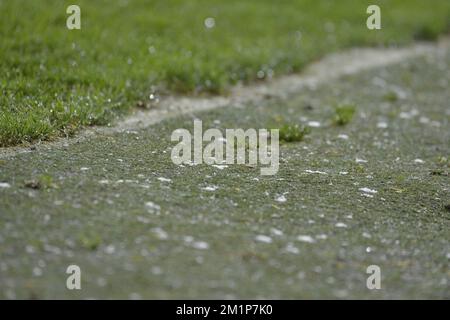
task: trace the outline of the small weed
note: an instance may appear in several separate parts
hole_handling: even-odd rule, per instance
[[[425,25],[418,27],[415,31],[413,35],[415,40],[428,41],[433,41],[437,39],[439,35],[439,32],[430,26],[428,25]]]
[[[365,167],[360,164],[356,164],[358,165],[355,165],[352,169],[353,172],[357,174],[361,174],[365,173],[366,170]]]
[[[349,104],[345,105],[341,105],[335,108],[334,123],[341,126],[348,124],[352,119],[355,113],[356,109],[357,108],[353,105]]]
[[[446,166],[450,168],[450,157],[441,156],[439,157],[438,157],[437,161],[438,165],[446,167],[444,166]]]
[[[398,96],[396,92],[392,91],[390,91],[384,95],[383,98],[385,101],[392,102],[396,102],[398,100]]]
[[[96,250],[100,245],[102,241],[100,236],[96,234],[90,234],[92,235],[84,234],[80,234],[79,237],[79,241],[81,245],[85,248],[89,250]]]
[[[309,134],[311,130],[310,129],[309,127],[301,126],[297,124],[291,125],[287,124],[282,126],[279,130],[279,137],[280,141],[289,142],[296,142],[303,141],[305,135]]]
[[[53,183],[53,179],[51,176],[47,175],[42,175],[37,178],[38,179],[34,179],[26,180],[24,183],[25,187],[33,189],[47,189],[52,188],[57,186]]]

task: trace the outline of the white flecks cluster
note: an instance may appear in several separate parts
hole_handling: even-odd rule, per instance
[[[369,161],[360,158],[356,158],[355,161],[357,163],[366,163]]]
[[[298,241],[309,243],[315,243],[314,237],[313,239],[311,236],[307,235],[299,235],[297,238]]]
[[[158,227],[156,227],[151,230],[157,237],[158,239],[163,240],[164,240],[168,239],[169,235],[168,237],[167,231],[166,233],[162,228]]]
[[[300,253],[300,250],[291,243],[288,243],[285,248],[284,250],[289,253],[298,254]]]
[[[264,235],[257,235],[255,238],[256,241],[266,243],[272,243],[272,238],[268,236]]]
[[[145,203],[145,207],[147,208],[148,212],[153,213],[159,213],[160,209],[160,206],[151,201],[149,201]]]
[[[314,174],[318,174],[327,175],[327,173],[322,171],[314,170],[310,170],[308,169],[304,171],[307,173]]]
[[[347,228],[347,224],[346,224],[342,222],[337,222],[335,225],[335,227],[340,228]]]
[[[271,228],[271,233],[277,236],[282,236],[283,234],[284,233],[280,230],[275,228]]]
[[[412,109],[412,110],[400,113],[399,116],[402,119],[410,119],[418,115],[419,113],[420,112],[416,109]]]
[[[317,128],[321,126],[321,123],[317,121],[309,121],[308,120],[307,125],[311,127]]]
[[[359,191],[366,193],[373,194],[375,194],[379,191],[365,187],[363,188],[359,188]]]
[[[215,191],[219,189],[219,187],[214,185],[209,185],[211,186],[207,186],[203,188],[202,189],[202,190],[209,191]]]
[[[211,17],[209,17],[204,20],[204,24],[207,29],[210,29],[215,27],[215,19]]]
[[[384,129],[388,128],[388,124],[385,122],[378,122],[377,124],[377,128]]]
[[[228,168],[228,166],[226,165],[211,165],[214,167],[220,170],[222,170],[226,168]]]
[[[275,198],[275,201],[282,203],[286,202],[287,200],[286,196],[283,194],[284,195],[280,195]]]
[[[209,249],[209,245],[207,242],[201,241],[195,241],[194,237],[190,236],[184,236],[183,239],[184,242],[188,245],[196,249],[200,250],[204,250]]]

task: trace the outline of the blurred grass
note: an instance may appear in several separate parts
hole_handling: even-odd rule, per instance
[[[44,140],[59,135],[71,135],[82,126],[105,125],[135,106],[138,101],[147,99],[151,93],[170,92],[196,94],[225,92],[230,85],[269,78],[273,76],[299,71],[305,64],[327,53],[351,46],[386,45],[404,45],[415,39],[433,40],[441,33],[449,30],[450,12],[450,1],[396,0],[372,1],[340,0],[255,1],[215,0],[182,1],[178,0],[153,1],[137,0],[131,1],[81,0],[75,1],[81,8],[82,30],[66,30],[66,8],[74,1],[38,0],[0,0],[0,147],[9,146],[39,139]],[[379,4],[382,10],[382,31],[369,31],[366,27],[366,9],[369,4]],[[209,17],[216,19],[214,28],[205,28],[204,20]]]

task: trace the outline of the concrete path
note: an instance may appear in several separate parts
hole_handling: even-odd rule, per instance
[[[447,42],[437,45],[419,45],[411,49],[385,50],[359,50],[326,58],[299,76],[290,76],[270,83],[249,88],[236,88],[229,96],[209,99],[165,98],[151,112],[135,114],[114,128],[90,129],[77,138],[33,147],[3,150],[0,162],[0,298],[384,298],[449,298],[450,141],[450,54]],[[201,119],[205,128],[269,128],[285,123],[300,123],[312,126],[312,131],[303,142],[283,144],[280,151],[280,169],[276,176],[261,176],[258,168],[243,165],[209,166],[174,165],[170,159],[172,131],[178,128],[191,129],[195,118]],[[334,106],[350,102],[358,107],[354,119],[345,126],[333,126]],[[74,263],[82,269],[82,290],[66,289],[66,268]],[[369,290],[366,286],[368,265],[380,266],[382,277],[380,290]]]

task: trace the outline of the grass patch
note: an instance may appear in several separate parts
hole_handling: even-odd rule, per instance
[[[310,128],[305,126],[301,126],[297,124],[291,125],[292,124],[287,124],[282,126],[279,130],[279,137],[280,141],[287,142],[299,142],[304,140],[305,135],[309,134],[311,132]]]
[[[353,0],[331,1],[302,0],[273,2],[269,0],[253,1],[224,0],[194,1],[169,0],[161,1],[98,1],[78,0],[77,4],[81,7],[81,30],[66,30],[66,8],[72,1],[34,0],[0,1],[0,93],[0,147],[15,145],[29,141],[46,140],[59,135],[70,135],[83,126],[108,124],[135,106],[140,100],[144,106],[149,102],[151,93],[177,92],[193,94],[225,92],[229,86],[298,71],[307,63],[327,53],[348,47],[387,44],[405,44],[416,38],[431,39],[448,29],[450,2],[446,0],[434,0],[432,6],[422,0],[380,0],[375,2],[381,6],[383,14],[383,30],[368,31],[365,24],[367,3]],[[216,24],[211,29],[205,26],[206,18],[214,18]]]
[[[336,125],[343,126],[349,123],[353,118],[356,111],[356,106],[349,104],[345,105],[341,105],[336,107],[335,109],[335,113],[333,121]]]
[[[386,93],[383,97],[384,100],[390,102],[394,102],[398,101],[398,95],[397,93],[393,91],[390,91]]]
[[[92,232],[90,233],[85,233],[79,234],[78,239],[79,242],[82,247],[88,250],[94,251],[95,250],[101,245],[102,241],[101,236]]]
[[[52,176],[46,175],[42,175],[35,179],[25,180],[23,185],[27,188],[36,189],[45,189],[54,188],[57,186],[56,185],[53,181],[53,180]]]
[[[423,26],[418,27],[414,33],[414,38],[415,40],[424,41],[433,41],[437,39],[439,35],[440,31],[435,29],[431,26],[427,25],[423,25]]]

